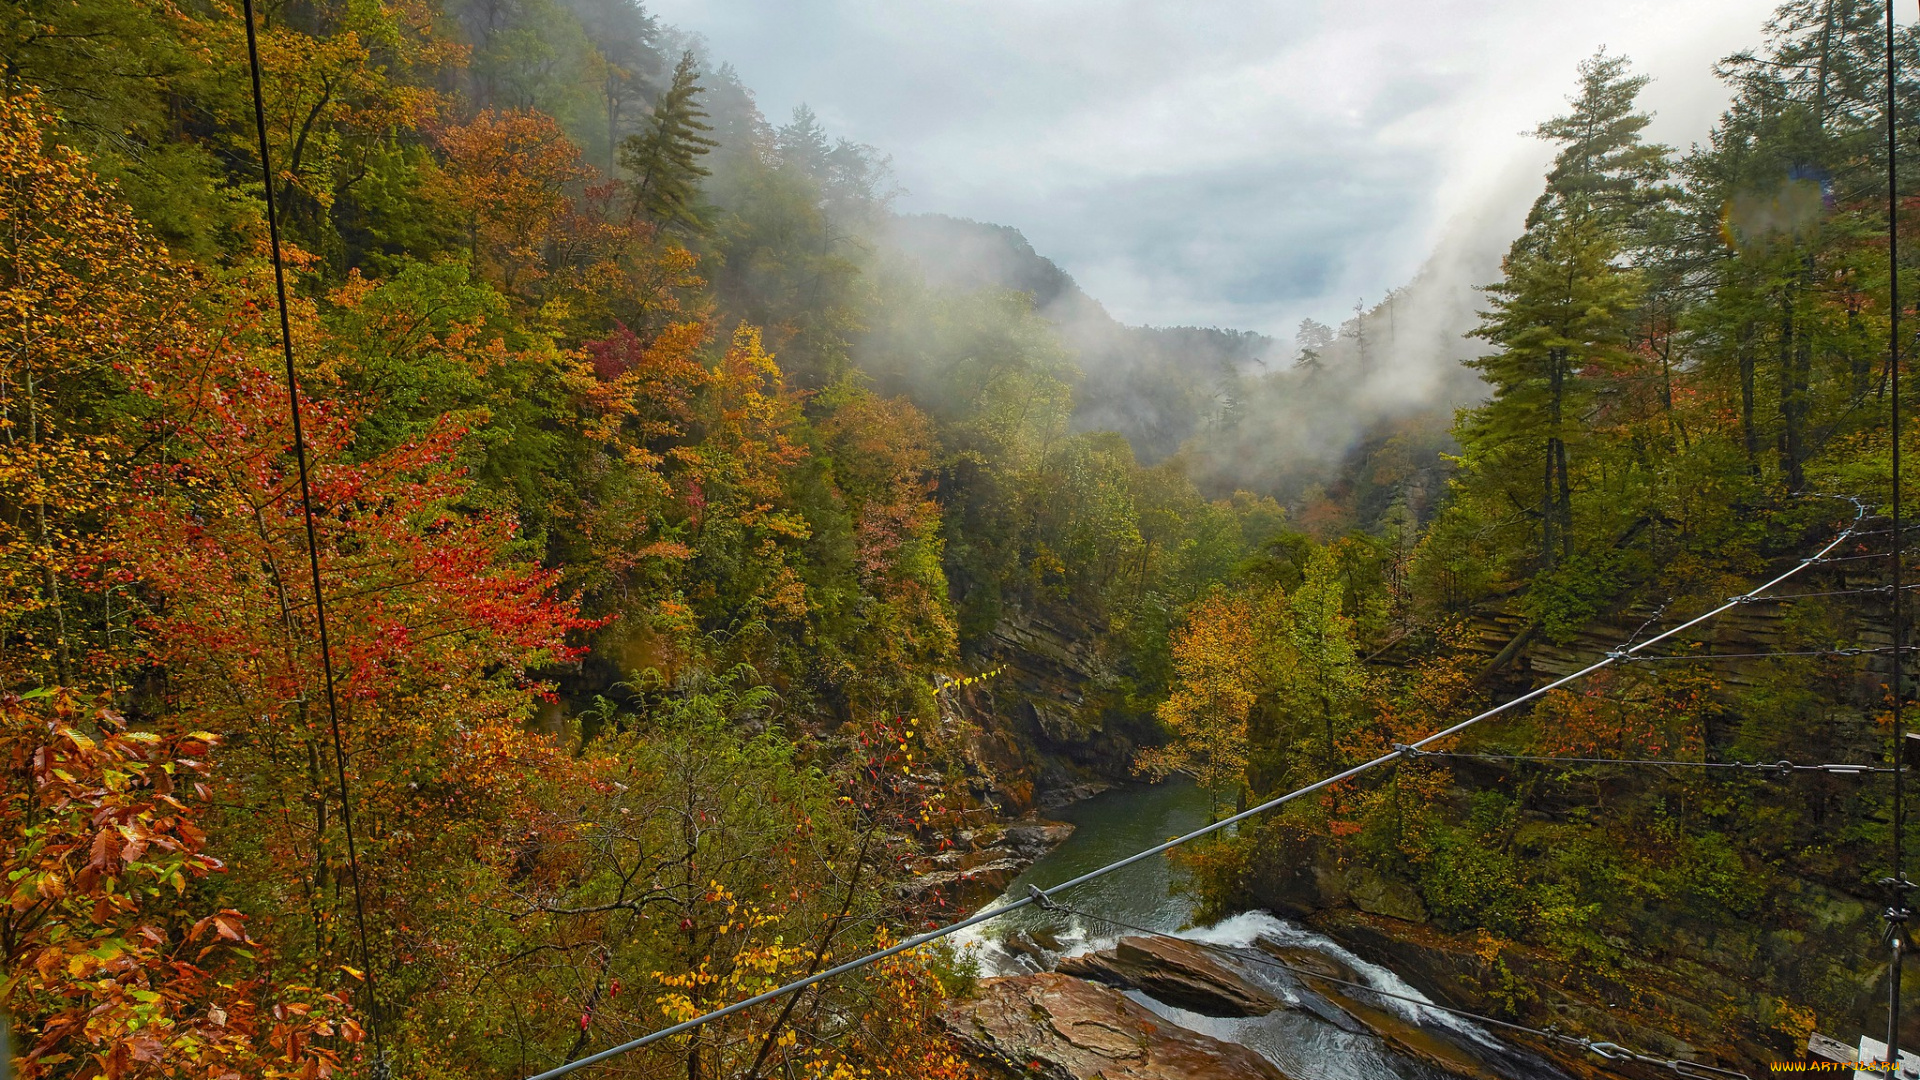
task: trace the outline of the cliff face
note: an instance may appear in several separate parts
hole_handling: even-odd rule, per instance
[[[1116,704],[1113,672],[1101,655],[1100,642],[1106,628],[1066,609],[1014,612],[997,624],[973,661],[981,670],[998,669],[995,677],[941,694],[943,722],[962,727],[981,794],[1015,816],[1075,801],[1128,778],[1135,749],[1158,736],[1153,718],[1127,712]]]

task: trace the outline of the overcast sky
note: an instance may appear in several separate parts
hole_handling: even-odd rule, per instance
[[[1563,106],[1579,61],[1604,44],[1656,78],[1643,101],[1656,112],[1655,137],[1683,147],[1702,138],[1726,101],[1709,68],[1722,55],[1757,43],[1771,0],[1615,0],[1600,5],[1544,0],[648,0],[664,21],[705,38],[715,62],[732,62],[776,124],[804,101],[833,132],[891,154],[907,211],[933,211],[1015,226],[1125,322],[1232,326],[1288,336],[1304,315],[1332,322],[1411,277],[1439,244],[1503,249],[1536,192],[1548,151],[1522,133]]]

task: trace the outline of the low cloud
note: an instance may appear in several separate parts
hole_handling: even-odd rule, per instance
[[[704,36],[716,61],[732,61],[775,119],[804,101],[836,132],[889,153],[906,190],[901,208],[1014,225],[1125,323],[1234,326],[1287,338],[1303,316],[1336,323],[1360,299],[1371,304],[1430,264],[1464,221],[1492,231],[1499,248],[1517,230],[1548,153],[1521,133],[1562,107],[1578,61],[1604,43],[1657,77],[1646,99],[1660,114],[1655,136],[1683,144],[1703,137],[1725,100],[1708,69],[1715,58],[1756,41],[1765,11],[1733,0],[1679,4],[1642,0],[1582,7],[1517,0],[1178,3],[1173,0],[698,0],[658,0],[650,6],[667,21]]]

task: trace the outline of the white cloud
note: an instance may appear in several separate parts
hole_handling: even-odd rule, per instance
[[[1731,0],[1621,0],[1602,6],[1520,0],[1291,0],[1287,2],[1124,0],[655,0],[650,6],[668,22],[706,37],[716,59],[733,62],[774,120],[804,101],[836,132],[889,152],[908,195],[901,205],[1014,225],[1128,322],[1225,324],[1286,335],[1303,315],[1329,320],[1407,280],[1450,234],[1456,246],[1497,252],[1532,198],[1547,151],[1521,134],[1562,107],[1578,62],[1604,43],[1656,78],[1644,101],[1659,113],[1655,136],[1682,145],[1701,139],[1725,102],[1709,66],[1722,55],[1757,42],[1764,6]]]

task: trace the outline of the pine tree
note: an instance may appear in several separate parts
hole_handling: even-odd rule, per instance
[[[1486,289],[1493,301],[1476,333],[1501,349],[1473,363],[1494,388],[1492,400],[1466,415],[1461,440],[1515,504],[1536,506],[1540,563],[1550,568],[1574,554],[1574,480],[1569,443],[1584,436],[1593,372],[1626,359],[1624,347],[1640,292],[1638,274],[1620,265],[1620,255],[1647,236],[1649,225],[1668,205],[1669,148],[1640,139],[1649,118],[1634,107],[1647,78],[1627,74],[1627,59],[1599,54],[1580,64],[1581,92],[1569,100],[1573,111],[1542,124],[1535,134],[1561,144],[1545,189],[1503,265],[1504,280]],[[1537,501],[1519,494],[1537,482]]]
[[[1561,145],[1547,179],[1547,186],[1529,214],[1528,228],[1531,233],[1555,216],[1588,215],[1609,230],[1645,232],[1651,216],[1672,196],[1665,184],[1671,171],[1669,146],[1642,141],[1642,133],[1652,117],[1635,109],[1639,92],[1650,82],[1648,76],[1627,74],[1629,60],[1599,52],[1579,65],[1581,92],[1569,100],[1573,111],[1539,125],[1535,136]]]
[[[699,160],[718,144],[706,134],[713,129],[697,99],[705,91],[699,84],[695,58],[689,50],[679,60],[668,88],[657,101],[649,130],[626,138],[620,156],[622,165],[632,177],[629,185],[634,213],[663,225],[677,225],[698,231],[704,227],[699,207],[700,181],[711,174]]]
[[[1514,452],[1518,443],[1534,447],[1534,475],[1542,477],[1538,506],[1541,562],[1548,567],[1573,553],[1574,511],[1569,442],[1581,436],[1588,390],[1585,369],[1617,359],[1622,350],[1625,318],[1637,298],[1637,275],[1613,262],[1619,250],[1592,217],[1550,221],[1532,230],[1507,258],[1505,280],[1486,289],[1494,301],[1477,333],[1501,349],[1473,363],[1494,388],[1492,400],[1467,416],[1462,442],[1489,451],[1489,460],[1524,461],[1531,455]]]

